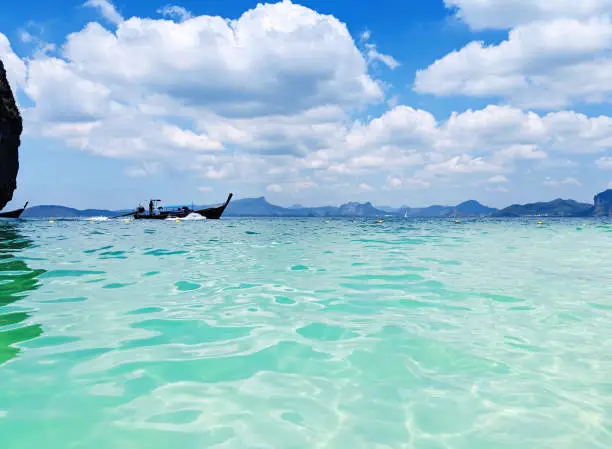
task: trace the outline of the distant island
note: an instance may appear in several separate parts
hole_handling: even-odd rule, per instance
[[[269,203],[264,197],[239,199],[231,202],[223,216],[244,217],[374,217],[394,216],[416,218],[439,218],[454,217],[458,218],[479,217],[579,217],[612,216],[612,188],[595,196],[593,204],[581,203],[573,200],[557,199],[547,202],[542,202],[519,205],[515,204],[500,210],[483,205],[477,201],[470,200],[454,206],[435,205],[423,208],[413,208],[406,206],[394,208],[384,206],[376,207],[370,202],[363,203],[351,202],[339,206],[305,207],[294,205],[290,207],[283,207]],[[40,205],[26,209],[21,218],[69,218],[110,217],[130,212],[128,210],[120,210],[90,209],[82,210],[56,205]]]

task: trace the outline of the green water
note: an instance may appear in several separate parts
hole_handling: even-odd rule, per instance
[[[0,223],[0,449],[250,448],[583,449],[612,448],[612,224],[594,221],[556,220],[537,227],[536,220],[506,221],[386,221],[299,219],[225,219],[218,221],[142,223],[73,221]]]

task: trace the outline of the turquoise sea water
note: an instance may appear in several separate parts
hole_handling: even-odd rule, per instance
[[[223,219],[219,221],[141,223],[72,221],[0,223],[0,449],[254,448],[583,449],[612,448],[612,225],[603,222],[559,220],[536,226],[536,219],[513,221],[404,221],[295,219]]]

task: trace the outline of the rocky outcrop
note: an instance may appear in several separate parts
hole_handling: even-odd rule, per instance
[[[594,216],[605,216],[607,217],[612,216],[612,189],[609,189],[600,193],[594,197],[594,203],[595,207]]]
[[[525,204],[515,204],[492,214],[495,217],[515,217],[536,216],[559,217],[585,217],[592,216],[594,210],[593,205],[578,202],[573,200],[558,199],[548,202],[541,202]]]
[[[17,185],[16,183],[19,166],[18,155],[18,151],[21,141],[21,134],[23,129],[21,116],[17,107],[12,91],[8,82],[4,65],[0,59],[0,209],[1,211],[12,198]]]

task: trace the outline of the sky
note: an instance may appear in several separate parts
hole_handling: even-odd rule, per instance
[[[55,0],[22,0],[0,15],[0,54],[24,119],[17,192],[7,208],[30,204],[59,204],[81,208],[128,208],[155,196],[168,204],[222,202],[230,191],[238,198],[264,196],[273,204],[315,206],[367,200],[381,206],[455,204],[472,198],[494,207],[560,198],[591,202],[595,194],[612,186],[612,0],[377,0],[314,0],[261,3],[243,0],[185,0],[173,3],[138,0]]]

